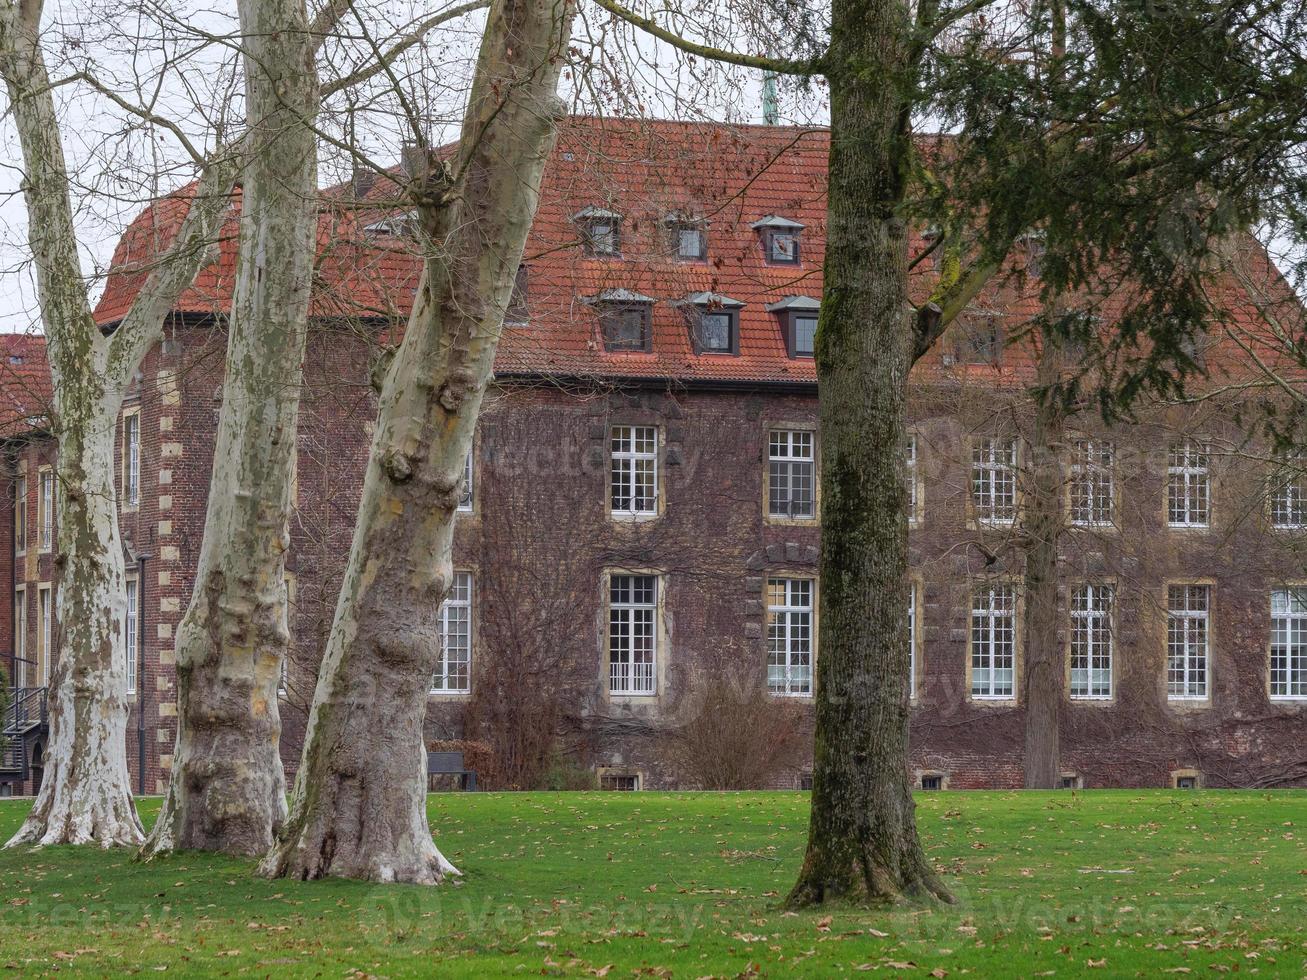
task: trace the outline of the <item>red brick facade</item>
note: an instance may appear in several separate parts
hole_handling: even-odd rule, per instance
[[[617,261],[529,259],[531,323],[511,330],[474,447],[472,511],[459,517],[455,566],[472,574],[472,695],[432,695],[427,724],[431,741],[485,737],[484,699],[555,698],[556,750],[580,768],[638,776],[645,787],[693,786],[680,734],[701,710],[704,677],[728,677],[740,691],[765,682],[768,653],[767,580],[817,578],[818,522],[767,516],[768,433],[773,429],[816,430],[816,391],[811,360],[787,356],[777,315],[764,307],[782,295],[820,295],[820,183],[812,178],[825,135],[779,170],[759,148],[795,140],[791,131],[745,129],[738,176],[717,152],[715,170],[643,190],[638,207],[690,188],[699,204],[725,193],[736,210],[713,218],[705,268],[641,257],[632,242]],[[1063,769],[1086,786],[1164,786],[1191,770],[1209,786],[1307,786],[1307,701],[1269,697],[1270,591],[1301,580],[1307,532],[1273,529],[1267,520],[1268,452],[1247,439],[1226,402],[1145,411],[1140,424],[1103,433],[1093,418],[1072,419],[1071,431],[1113,440],[1114,525],[1064,535],[1061,617],[1070,659],[1071,595],[1082,582],[1114,588],[1110,697],[1067,701],[1062,727]],[[1011,346],[997,368],[950,365],[948,338],[917,372],[912,403],[918,509],[910,535],[917,668],[912,733],[914,768],[952,788],[1020,786],[1023,744],[1019,603],[1015,697],[988,701],[971,697],[972,594],[985,583],[1021,579],[1023,544],[1015,529],[977,525],[971,497],[973,447],[983,437],[1029,437],[1026,354]],[[134,782],[155,793],[167,782],[176,722],[173,636],[188,599],[201,539],[223,370],[224,334],[202,311],[220,304],[224,285],[216,272],[187,303],[144,365],[124,411],[140,412],[141,501],[121,516],[129,563],[140,563],[145,678],[130,725],[128,754]],[[377,321],[323,316],[314,323],[303,399],[289,575],[293,580],[293,653],[283,705],[283,760],[292,769],[352,530],[375,404],[369,380],[384,332]],[[608,573],[657,575],[655,695],[620,698],[608,693]],[[1209,689],[1205,700],[1174,701],[1167,693],[1167,583],[1210,585]],[[28,548],[15,566],[11,540],[0,545],[15,586],[26,586],[29,650],[36,644],[38,587],[55,577],[54,558],[36,551],[36,471],[50,460],[51,442],[38,423],[8,440],[7,480],[28,474]],[[610,437],[613,425],[654,426],[658,437],[656,517],[614,520],[609,508]],[[1211,445],[1211,522],[1205,529],[1166,526],[1167,447],[1190,435]],[[607,353],[584,297],[619,285],[657,298],[649,353]],[[584,194],[610,201],[620,180],[607,170],[590,181],[565,135],[533,240],[541,247],[562,238]],[[689,348],[684,314],[664,301],[701,289],[745,300],[735,355],[706,355]],[[806,222],[803,267],[778,271],[745,258],[759,247],[751,219],[782,210]],[[798,786],[804,777],[810,697],[774,699],[797,712],[799,751],[764,778],[771,785]],[[0,602],[0,649],[13,649],[13,611]],[[101,312],[110,323],[125,285],[112,285]],[[1030,311],[1026,300],[1001,307],[1014,323]],[[144,772],[138,763],[137,717],[144,719]],[[0,534],[13,534],[12,493]],[[498,666],[494,692],[485,690],[487,664]],[[412,265],[382,276],[401,284]]]

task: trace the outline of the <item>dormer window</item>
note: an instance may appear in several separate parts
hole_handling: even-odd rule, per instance
[[[706,225],[704,221],[673,213],[664,220],[669,232],[670,243],[677,258],[683,261],[704,261],[707,257],[707,244]]]
[[[691,334],[691,339],[695,352],[701,354],[739,354],[739,310],[745,305],[740,301],[710,291],[690,294],[677,304],[685,310]]]
[[[572,216],[581,229],[583,245],[587,255],[599,257],[621,257],[621,215],[611,210],[590,206]]]
[[[606,351],[650,351],[652,347],[651,314],[655,299],[624,289],[603,290],[599,295],[588,300],[598,311]]]
[[[792,358],[813,357],[815,352],[815,341],[820,303],[816,298],[798,296],[790,296],[776,303],[770,304],[765,309],[778,315],[788,355]]]
[[[773,264],[797,265],[800,261],[800,234],[805,225],[776,215],[770,215],[750,225],[753,229],[759,232],[766,261]]]
[[[998,367],[1001,363],[1004,340],[1003,328],[999,316],[992,314],[981,314],[969,317],[960,325],[961,329],[957,341],[955,357],[958,364],[968,365]]]
[[[409,211],[388,216],[365,226],[364,231],[372,235],[395,237],[415,237],[419,228],[418,217],[416,211]]]

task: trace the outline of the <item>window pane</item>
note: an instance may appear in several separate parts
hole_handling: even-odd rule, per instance
[[[972,473],[972,499],[977,520],[990,522],[1012,522],[1016,516],[1016,440],[984,439],[973,448]]]
[[[767,599],[768,673],[769,689],[773,694],[806,696],[812,694],[813,666],[813,584],[811,580],[774,578],[768,580]]]
[[[701,257],[703,253],[703,238],[702,231],[696,227],[688,226],[679,228],[678,237],[678,256],[682,258],[696,259]]]
[[[611,461],[610,494],[611,510],[615,514],[653,515],[657,510],[656,492],[657,480],[657,429],[652,426],[616,426],[611,429],[610,444]]]
[[[770,250],[769,254],[771,261],[791,263],[797,261],[798,241],[797,236],[791,233],[781,232],[772,232],[770,238]]]
[[[971,627],[972,695],[976,698],[1011,698],[1014,693],[1015,665],[1015,591],[1011,585],[999,585],[976,592],[973,596]]]
[[[797,519],[812,519],[815,515],[814,481],[815,477],[814,433],[808,431],[774,430],[769,433],[769,516]]]
[[[611,575],[610,579],[609,626],[610,692],[618,694],[655,694],[655,670],[657,646],[657,577],[649,575]]]
[[[471,613],[472,583],[470,572],[456,572],[440,612],[440,656],[432,679],[431,690],[447,692],[466,692],[470,690],[470,672],[472,637]]]
[[[818,321],[816,317],[798,316],[794,320],[795,354],[813,354],[815,350],[815,337]]]
[[[700,315],[700,342],[703,349],[714,351],[724,351],[729,352],[732,348],[731,326],[732,318],[731,314],[719,312],[707,312]]]

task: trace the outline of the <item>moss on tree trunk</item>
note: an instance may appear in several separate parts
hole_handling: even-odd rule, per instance
[[[826,59],[832,102],[824,289],[816,346],[821,444],[820,648],[818,652],[812,810],[808,849],[788,904],[798,906],[833,901],[948,898],[926,858],[917,835],[908,769],[909,667],[906,487],[903,464],[907,381],[915,344],[907,299],[907,228],[901,211],[912,147],[906,90],[911,22],[907,5],[893,0],[840,0],[834,5],[831,48]]]

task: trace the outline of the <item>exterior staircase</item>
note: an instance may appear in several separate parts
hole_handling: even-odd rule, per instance
[[[49,688],[44,687],[22,687],[9,689],[9,704],[3,715],[3,726],[0,730],[0,782],[20,783],[31,778],[31,743],[48,735],[47,697]]]

